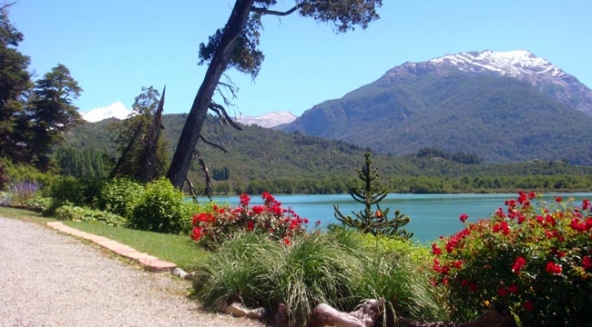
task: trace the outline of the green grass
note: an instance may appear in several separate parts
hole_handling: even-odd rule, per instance
[[[194,270],[199,267],[206,259],[208,255],[206,251],[191,240],[189,236],[166,234],[123,228],[112,227],[100,223],[92,222],[83,222],[63,221],[65,225],[93,234],[103,236],[129,246],[141,252],[144,252],[164,260],[172,262],[185,270],[190,271]]]
[[[201,266],[208,256],[207,252],[192,241],[189,236],[165,234],[122,228],[117,228],[94,222],[84,222],[62,221],[66,225],[90,233],[106,237],[131,247],[141,252],[144,252],[162,259],[173,263],[187,271],[192,271]],[[0,217],[12,218],[42,224],[52,221],[56,221],[56,219],[43,217],[38,213],[30,211],[4,207],[0,207]]]

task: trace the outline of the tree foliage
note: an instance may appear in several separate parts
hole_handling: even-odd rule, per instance
[[[76,108],[72,103],[82,91],[77,82],[70,74],[69,68],[61,64],[59,64],[37,81],[26,111],[29,135],[28,134],[26,160],[35,163],[38,168],[47,169],[49,165],[50,155],[54,146],[60,143],[64,138],[63,134],[77,124],[82,123],[82,119]]]
[[[16,29],[11,23],[8,16],[8,12],[5,7],[0,10],[0,120],[0,156],[5,157],[13,157],[18,151],[19,146],[17,137],[19,134],[16,128],[18,124],[18,120],[24,115],[24,108],[26,92],[32,87],[31,77],[27,70],[30,61],[29,57],[22,54],[16,49],[19,44],[24,39],[23,34]]]
[[[343,32],[354,29],[356,25],[365,28],[372,21],[379,18],[376,9],[382,5],[382,0],[342,0],[338,1],[314,0],[295,0],[292,8],[285,11],[276,10],[277,0],[236,0],[230,16],[224,28],[218,30],[209,39],[209,43],[200,45],[200,63],[205,63],[209,65],[203,82],[198,91],[177,145],[167,176],[176,187],[181,188],[187,176],[198,140],[201,136],[202,126],[207,114],[208,109],[214,109],[222,118],[228,118],[224,107],[212,101],[213,96],[219,86],[219,80],[228,67],[232,67],[256,77],[259,71],[264,58],[263,53],[258,49],[260,33],[262,26],[262,17],[266,15],[285,16],[296,12],[304,17],[309,17],[321,22],[333,23],[337,32]],[[234,88],[229,89],[234,96]],[[227,98],[223,95],[226,103]]]

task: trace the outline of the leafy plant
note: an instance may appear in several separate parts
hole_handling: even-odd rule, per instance
[[[465,229],[432,245],[433,255],[433,268],[438,274],[435,283],[446,285],[449,291],[448,299],[456,319],[472,319],[476,313],[482,311],[489,302],[496,300],[514,312],[524,326],[588,326],[592,321],[592,303],[588,300],[592,290],[592,207],[589,200],[584,200],[580,207],[558,196],[551,205],[541,200],[534,204],[536,194],[520,192],[517,199],[505,201],[506,210],[500,208],[488,219],[466,224]],[[459,219],[464,222],[469,218],[462,214]]]
[[[134,207],[138,204],[144,193],[144,187],[138,183],[126,178],[115,178],[106,183],[102,188],[99,195],[96,200],[96,205],[99,209],[108,211],[126,218],[131,217]]]
[[[134,208],[131,216],[129,219],[129,224],[131,228],[157,232],[177,234],[181,232],[188,232],[190,228],[190,216],[185,216],[184,194],[173,186],[167,179],[158,179],[146,185],[144,194],[140,198],[138,203]]]
[[[351,188],[349,193],[355,201],[364,204],[364,211],[354,212],[355,218],[345,215],[341,213],[338,206],[334,206],[335,214],[335,218],[342,223],[343,226],[355,228],[364,233],[369,233],[376,236],[381,235],[396,237],[404,239],[408,239],[412,237],[414,233],[410,233],[400,227],[409,223],[410,218],[400,213],[400,211],[396,209],[393,219],[389,220],[388,216],[390,209],[388,208],[381,210],[379,203],[383,199],[388,195],[386,189],[377,187],[376,184],[372,184],[378,177],[377,168],[371,169],[370,153],[365,153],[365,164],[361,170],[357,169],[359,179],[364,182],[364,188]],[[376,211],[372,210],[372,205],[376,205]]]
[[[206,246],[214,246],[233,236],[238,231],[243,231],[263,233],[273,240],[280,240],[286,244],[289,245],[293,236],[305,234],[308,219],[299,217],[293,210],[284,208],[281,205],[271,194],[264,192],[262,195],[264,205],[249,206],[250,198],[247,194],[240,195],[240,206],[235,208],[225,206],[219,207],[214,205],[213,210],[199,213],[193,216],[193,225],[192,238],[196,241],[200,241]]]
[[[112,213],[80,207],[69,205],[65,205],[56,209],[55,212],[56,218],[60,220],[81,221],[89,222],[90,221],[94,221],[102,223],[110,226],[117,227],[124,227],[126,224],[126,220],[122,217]]]

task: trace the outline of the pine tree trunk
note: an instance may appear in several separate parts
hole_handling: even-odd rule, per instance
[[[175,187],[182,188],[191,164],[192,159],[197,142],[201,133],[202,127],[213,95],[220,78],[226,69],[233,50],[235,41],[242,31],[247,23],[254,0],[236,0],[234,8],[224,29],[220,40],[220,44],[211,60],[204,79],[195,98],[183,129],[172,161],[168,172],[167,177]]]

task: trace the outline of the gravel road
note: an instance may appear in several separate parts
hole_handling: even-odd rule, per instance
[[[14,219],[0,218],[0,327],[17,326],[197,326],[265,326],[261,323],[245,318],[236,318],[208,313],[200,310],[198,304],[185,298],[191,283],[174,278],[168,273],[155,274],[143,271],[135,265],[124,262],[101,249],[37,224]]]

